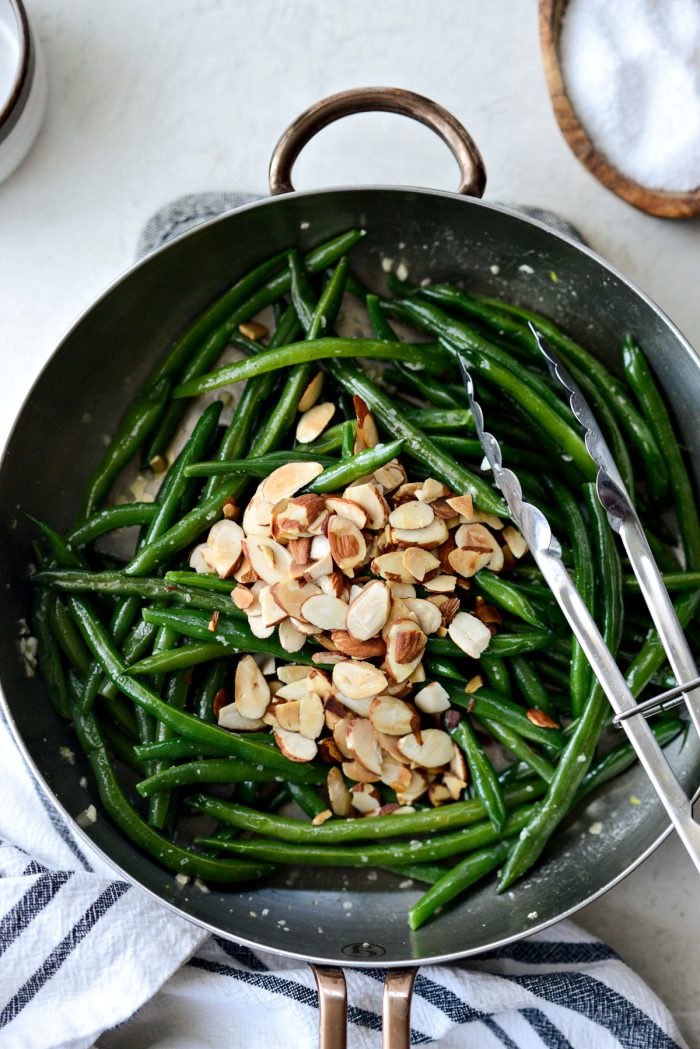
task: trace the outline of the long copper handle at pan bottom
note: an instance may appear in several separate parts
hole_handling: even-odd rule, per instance
[[[319,996],[319,1049],[347,1049],[347,988],[343,970],[335,967],[312,965]],[[382,1014],[382,1049],[410,1049],[410,1006],[414,982],[417,972],[416,968],[388,970],[385,978]]]

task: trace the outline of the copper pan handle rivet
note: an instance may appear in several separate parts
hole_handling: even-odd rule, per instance
[[[447,145],[457,161],[460,171],[460,181],[457,192],[463,195],[482,197],[485,188],[486,174],[484,162],[471,135],[451,113],[438,104],[423,96],[403,89],[384,87],[355,88],[329,96],[308,108],[285,130],[274,149],[269,170],[270,193],[275,195],[294,191],[291,178],[293,166],[302,149],[321,129],[346,116],[362,112],[375,111],[390,112],[406,116],[431,128]]]

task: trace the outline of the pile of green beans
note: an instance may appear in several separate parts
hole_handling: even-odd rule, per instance
[[[368,293],[352,273],[352,249],[364,232],[350,229],[302,255],[294,247],[263,262],[227,289],[172,343],[129,407],[86,485],[79,518],[65,535],[36,520],[34,629],[46,692],[59,715],[72,720],[106,814],[136,846],[173,871],[217,883],[259,880],[286,863],[382,867],[431,886],[409,911],[409,925],[416,930],[449,902],[498,868],[500,892],[528,872],[573,807],[636,760],[627,741],[609,747],[610,710],[538,569],[527,556],[497,574],[482,569],[473,580],[466,608],[476,600],[496,607],[502,620],[481,662],[471,659],[447,636],[430,637],[423,662],[427,682],[440,681],[451,701],[443,722],[466,763],[468,784],[458,801],[367,818],[327,819],[326,764],[291,762],[277,747],[271,732],[233,733],[217,726],[217,711],[232,700],[235,655],[251,653],[283,663],[323,666],[323,652],[311,637],[294,655],[285,651],[276,636],[257,638],[231,599],[232,581],[190,571],[187,556],[232,501],[242,507],[260,480],[291,460],[319,462],[323,470],[303,491],[334,494],[400,456],[409,478],[436,477],[458,494],[470,494],[480,512],[507,517],[507,508],[486,471],[456,362],[462,354],[471,369],[507,462],[520,474],[525,494],[550,516],[575,582],[637,696],[668,677],[663,650],[594,492],[595,471],[574,418],[540,359],[527,324],[532,319],[566,361],[592,401],[623,476],[637,500],[681,622],[690,626],[700,607],[700,524],[690,477],[670,414],[640,347],[624,332],[618,377],[546,317],[444,284],[416,288],[392,279],[393,299]],[[319,366],[324,373],[324,399],[337,403],[333,425],[307,446],[293,442],[299,402]],[[218,425],[221,401],[205,408],[179,455],[168,465],[170,442],[192,397],[237,384],[243,389],[228,425]],[[133,461],[165,470],[154,502],[109,505],[109,495],[123,468]],[[338,332],[345,292],[365,301],[368,337],[348,339]],[[100,552],[105,538],[125,527],[140,530],[132,558],[125,564],[106,562]],[[376,419],[381,444],[357,452],[353,398],[360,397]],[[183,844],[180,817],[197,812],[217,821],[217,829]],[[255,342],[238,328],[272,305],[276,328]],[[651,721],[656,738],[665,746],[683,731],[684,721],[668,712]],[[395,333],[390,317],[412,325],[428,342],[406,341]],[[228,344],[243,350],[245,358],[216,367]],[[303,819],[276,813],[288,800],[297,804]],[[658,518],[671,505],[676,519],[670,532]],[[137,775],[136,794],[125,787],[124,766]],[[380,785],[385,805],[396,796]],[[384,362],[364,368],[357,358]]]

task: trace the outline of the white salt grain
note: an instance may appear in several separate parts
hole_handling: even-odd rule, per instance
[[[700,2],[694,0],[577,0],[570,0],[563,22],[560,49],[563,74],[568,95],[579,118],[596,147],[623,174],[646,187],[672,191],[688,191],[700,186]]]

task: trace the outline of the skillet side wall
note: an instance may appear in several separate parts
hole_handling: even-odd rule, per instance
[[[73,817],[95,800],[88,768],[70,728],[53,714],[38,678],[27,679],[17,656],[17,620],[30,618],[30,589],[25,580],[31,532],[21,512],[27,510],[63,530],[76,515],[82,486],[100,456],[103,435],[110,433],[150,367],[188,320],[252,265],[293,242],[305,249],[350,226],[364,225],[369,234],[353,253],[359,273],[375,287],[383,256],[406,263],[411,279],[462,279],[469,287],[499,295],[550,315],[616,370],[621,336],[631,331],[647,351],[673,405],[694,463],[700,462],[700,365],[696,355],[660,311],[596,258],[541,226],[499,208],[445,193],[411,189],[363,188],[293,194],[244,208],[187,234],[143,262],[119,281],[77,323],[39,377],[15,425],[0,471],[0,611],[5,628],[0,639],[0,673],[7,711],[31,761],[63,807]],[[172,877],[137,851],[102,815],[90,830],[90,840],[131,878],[190,917],[231,938],[277,951],[346,964],[395,964],[456,956],[490,949],[573,912],[627,873],[666,834],[667,821],[641,771],[635,768],[601,792],[561,836],[532,876],[512,896],[496,897],[491,883],[417,933],[409,933],[404,915],[418,891],[396,889],[396,879],[381,874],[371,882],[364,871],[305,870],[292,888],[284,881],[242,893],[174,890]],[[691,735],[682,751],[678,741],[667,751],[689,793],[698,785],[700,743]],[[384,949],[372,959],[355,956],[342,949],[366,941]],[[59,757],[62,744],[77,752],[74,767]],[[596,837],[586,832],[592,821],[603,821],[604,832]],[[88,775],[88,791],[79,787],[81,776]],[[641,805],[630,805],[632,793],[641,798]],[[268,907],[267,919],[251,917]],[[291,933],[276,924],[283,917]]]

